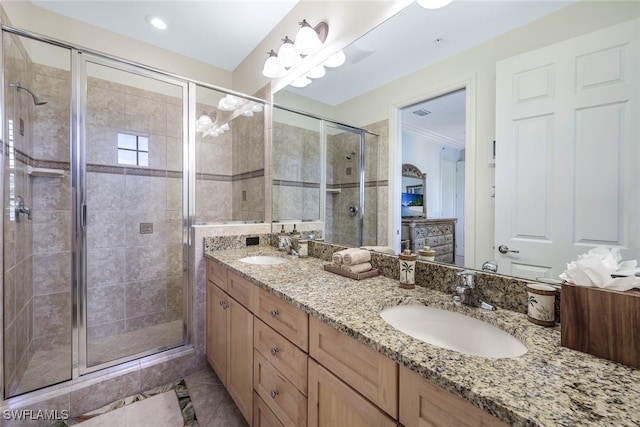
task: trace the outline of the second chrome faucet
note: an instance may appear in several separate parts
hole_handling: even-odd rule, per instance
[[[455,274],[461,277],[462,283],[456,286],[456,295],[453,296],[453,301],[457,304],[463,304],[488,310],[495,310],[494,306],[482,301],[482,293],[475,285],[475,280],[476,272],[471,270],[463,270]]]

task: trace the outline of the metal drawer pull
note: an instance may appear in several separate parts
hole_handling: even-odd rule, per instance
[[[274,399],[278,396],[279,392],[276,390],[271,390],[270,392],[270,396]]]
[[[270,312],[273,317],[277,317],[279,315],[279,311],[276,309],[272,309],[271,312]]]
[[[271,348],[271,354],[272,356],[276,356],[279,352],[279,348],[275,347],[273,348]]]
[[[219,305],[224,306],[224,302],[225,301],[221,300],[219,301]]]

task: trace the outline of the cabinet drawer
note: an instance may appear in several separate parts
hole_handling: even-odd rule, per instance
[[[253,423],[253,427],[284,427],[282,423],[278,420],[274,413],[273,413],[262,399],[254,391],[254,402]]]
[[[462,398],[451,393],[416,373],[402,366],[400,370],[400,423],[407,427],[416,427],[428,425],[452,425],[464,427],[506,427],[507,425],[499,419],[475,406]]]
[[[392,360],[330,326],[311,316],[309,323],[310,356],[336,375],[395,419],[398,419],[398,365]]]
[[[215,284],[222,289],[226,291],[227,289],[227,268],[221,265],[216,262],[211,260],[206,260],[206,274],[207,280]]]
[[[307,398],[303,395],[257,351],[254,349],[254,388],[260,397],[264,400],[267,405],[284,425],[299,426],[307,426]]]
[[[256,307],[255,314],[267,324],[307,353],[308,350],[308,314],[284,301],[280,298],[260,288],[259,290]]]
[[[307,372],[308,358],[307,354],[302,351],[274,330],[258,319],[254,321],[254,348],[280,372],[303,394],[307,396]]]
[[[238,302],[250,311],[253,312],[255,291],[257,289],[255,285],[246,279],[231,271],[229,271],[227,277],[227,293]]]

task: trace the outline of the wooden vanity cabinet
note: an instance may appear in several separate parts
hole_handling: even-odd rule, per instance
[[[207,261],[207,280],[206,301],[207,305],[206,328],[206,352],[208,361],[224,385],[246,420],[252,425],[253,405],[253,315],[250,309],[253,304],[253,293],[254,285],[246,280],[211,261]],[[225,291],[228,287],[230,282],[238,295],[249,295],[244,301],[246,306],[235,300]]]
[[[431,426],[489,427],[504,427],[508,425],[460,397],[455,395],[405,367],[400,366],[400,423],[406,427]]]
[[[405,427],[433,425],[480,426],[507,426],[502,421],[392,360],[265,290],[261,289],[242,277],[208,259],[206,297],[207,306],[206,331],[206,352],[208,360],[249,424],[260,427],[293,426],[354,427],[363,426],[397,426],[399,421]]]

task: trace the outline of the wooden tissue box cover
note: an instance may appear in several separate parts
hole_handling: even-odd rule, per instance
[[[576,350],[621,363],[636,368],[640,368],[640,291],[632,290],[624,292],[614,291],[591,287],[584,287],[563,283],[561,294],[561,345]]]

